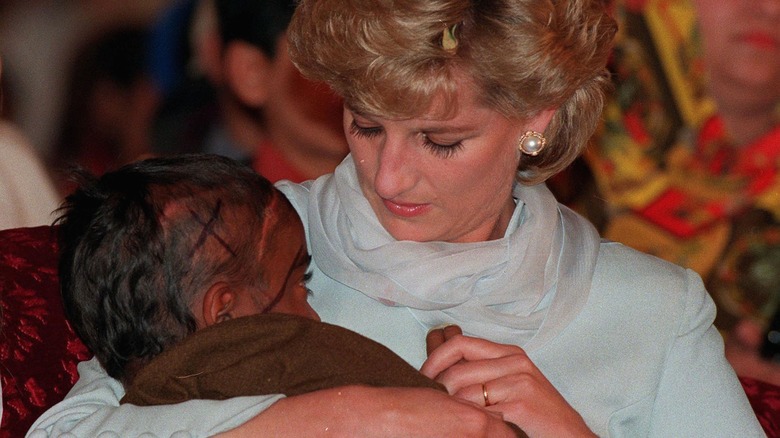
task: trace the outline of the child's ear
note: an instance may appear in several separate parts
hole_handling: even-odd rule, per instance
[[[203,315],[205,326],[209,326],[232,318],[233,316],[232,312],[236,303],[236,294],[228,284],[223,282],[219,282],[212,285],[206,292],[203,299]]]
[[[259,48],[243,41],[235,41],[228,44],[224,53],[225,82],[230,89],[244,104],[253,108],[259,108],[264,105],[268,97],[270,85],[271,61]]]

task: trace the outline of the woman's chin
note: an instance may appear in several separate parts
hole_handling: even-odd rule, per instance
[[[383,226],[394,239],[400,241],[409,241],[422,242],[438,240],[437,238],[430,233],[428,229],[421,224],[397,223],[398,221],[393,221],[394,223],[382,223]]]

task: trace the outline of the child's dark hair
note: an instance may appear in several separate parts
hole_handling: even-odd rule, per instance
[[[60,252],[59,274],[66,313],[76,331],[111,376],[124,381],[129,368],[141,365],[196,330],[197,322],[190,308],[198,293],[217,281],[262,288],[264,279],[259,260],[258,244],[263,239],[264,223],[275,214],[271,206],[288,200],[265,179],[247,167],[227,158],[211,155],[185,155],[171,158],[154,158],[127,165],[98,179],[82,174],[83,185],[65,199],[58,222],[60,237]]]

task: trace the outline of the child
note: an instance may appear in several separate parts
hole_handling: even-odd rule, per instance
[[[306,274],[310,258],[301,221],[288,200],[265,179],[231,159],[207,155],[191,155],[177,158],[151,159],[128,165],[86,184],[67,198],[60,221],[61,245],[60,276],[65,308],[73,326],[110,375],[122,381],[127,391],[123,402],[141,405],[175,403],[193,398],[219,399],[239,395],[282,393],[292,395],[323,388],[358,383],[380,386],[441,386],[426,378],[385,347],[345,329],[323,323],[307,302]]]
[[[122,382],[127,392],[121,402],[139,405],[171,404],[195,398],[220,399],[244,395],[275,394],[293,395],[333,387],[355,384],[378,386],[415,386],[445,390],[385,347],[354,332],[322,322],[307,302],[306,273],[310,262],[302,223],[286,197],[265,179],[232,159],[211,155],[188,155],[175,158],[155,158],[131,164],[87,183],[67,198],[59,221],[61,249],[59,272],[65,310],[74,328],[110,375]],[[435,331],[428,337],[432,348],[453,335],[453,328]],[[511,423],[518,436],[527,436]]]

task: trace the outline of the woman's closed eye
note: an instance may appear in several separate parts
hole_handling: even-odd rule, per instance
[[[442,158],[449,158],[463,147],[462,141],[458,141],[451,143],[446,143],[436,142],[432,140],[424,133],[419,134],[423,140],[423,146],[436,155]],[[379,135],[383,132],[383,128],[380,126],[361,126],[354,118],[350,125],[349,133],[357,137],[373,138]]]
[[[432,141],[427,135],[423,133],[422,135],[423,139],[423,145],[433,153],[438,156],[442,158],[449,158],[464,147],[461,141],[459,141],[452,143],[447,143],[445,144]]]
[[[357,137],[372,138],[382,133],[383,129],[379,126],[367,126],[365,127],[361,126],[353,119],[350,125],[350,129],[349,130],[351,134]]]

